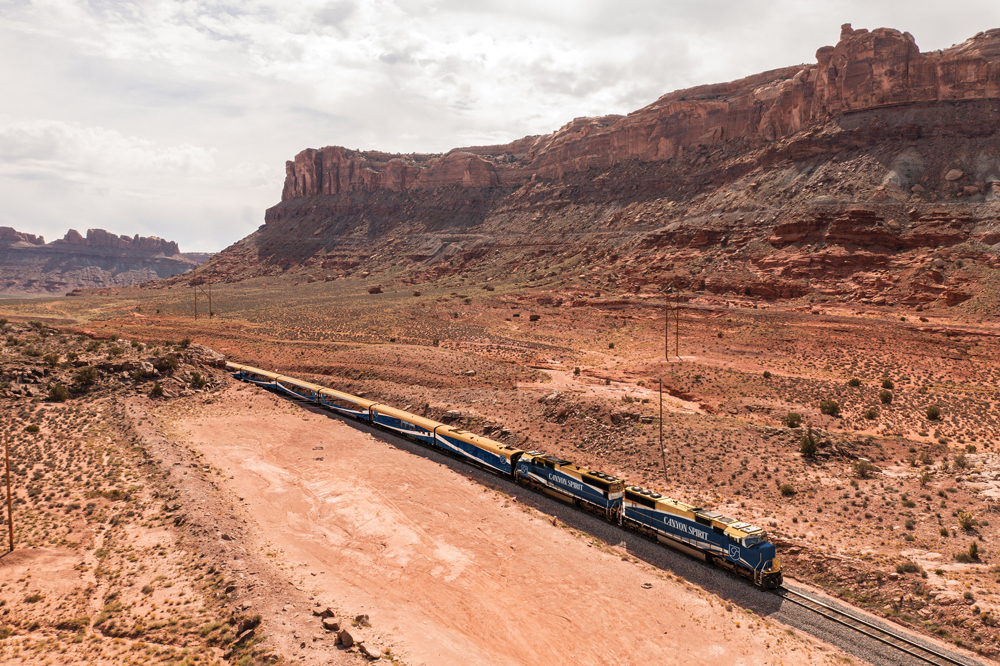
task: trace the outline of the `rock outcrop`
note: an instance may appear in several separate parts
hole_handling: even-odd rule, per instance
[[[196,267],[199,263],[181,255],[177,243],[155,237],[119,236],[100,229],[89,229],[85,237],[72,228],[62,239],[46,244],[43,238],[19,232],[9,227],[0,227],[0,295],[60,295],[77,289],[130,286],[179,274]]]
[[[974,305],[967,276],[947,275],[937,282],[920,269],[929,256],[963,258],[993,271],[1000,241],[1000,29],[986,31],[950,49],[922,54],[911,35],[890,29],[856,30],[845,24],[838,45],[819,48],[816,63],[778,69],[731,82],[675,91],[628,115],[576,119],[549,135],[526,137],[507,144],[460,148],[443,155],[393,155],[331,147],[305,150],[287,163],[282,202],[267,211],[263,228],[210,260],[201,271],[223,281],[292,270],[310,281],[405,264],[410,283],[472,269],[509,276],[522,269],[565,274],[567,255],[587,258],[572,264],[577,272],[629,290],[671,282],[682,288],[765,298],[795,298],[818,293],[824,298]]]
[[[552,134],[527,138],[503,145],[457,149],[444,155],[392,155],[375,152],[357,152],[338,147],[305,150],[287,164],[283,200],[383,188],[394,191],[455,186],[470,188],[525,184],[533,177],[554,178],[592,168],[607,168],[625,160],[667,160],[694,149],[738,140],[754,146],[788,137],[806,128],[844,114],[894,106],[1000,98],[1000,29],[983,32],[960,45],[944,51],[921,54],[911,34],[889,29],[855,30],[844,24],[839,44],[818,49],[816,64],[783,68],[724,84],[702,86],[668,94],[646,107],[628,115],[576,119]]]

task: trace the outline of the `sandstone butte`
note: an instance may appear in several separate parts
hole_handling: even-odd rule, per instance
[[[838,45],[819,48],[815,63],[786,67],[734,81],[672,92],[628,115],[576,119],[551,134],[527,137],[502,145],[459,148],[442,155],[360,152],[337,147],[304,150],[288,162],[281,202],[267,211],[263,227],[198,269],[208,279],[233,280],[291,270],[321,274],[309,279],[332,279],[356,268],[405,267],[407,281],[416,282],[490,263],[508,274],[526,262],[543,267],[572,247],[614,269],[611,279],[620,289],[671,281],[683,288],[766,298],[794,298],[817,291],[840,300],[882,298],[915,305],[939,301],[953,306],[972,297],[976,285],[933,270],[929,263],[949,253],[1000,269],[993,247],[1000,239],[1000,28],[982,32],[953,48],[921,54],[912,35],[891,29],[857,30],[845,24]],[[697,257],[702,269],[689,270]]]
[[[80,288],[124,287],[179,274],[196,267],[198,262],[183,256],[176,242],[150,237],[116,235],[101,229],[90,229],[85,237],[75,230],[70,229],[64,238],[46,244],[42,237],[17,231],[9,227],[0,227],[0,293],[14,295],[37,295],[60,294]]]
[[[692,149],[738,140],[755,146],[787,137],[838,115],[894,106],[1000,98],[1000,29],[986,31],[949,50],[921,54],[912,35],[885,28],[869,31],[843,26],[839,44],[818,49],[817,63],[774,70],[729,83],[703,86],[666,94],[654,103],[628,115],[576,119],[552,134],[523,138],[505,145],[459,148],[440,156],[420,155],[395,156],[376,152],[354,152],[341,147],[304,150],[288,163],[282,200],[353,191],[429,189],[445,186],[480,187],[527,183],[531,178],[559,178],[569,172],[606,168],[632,158],[644,161],[669,160]]]

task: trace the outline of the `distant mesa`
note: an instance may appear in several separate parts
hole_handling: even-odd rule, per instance
[[[154,237],[116,235],[101,229],[89,229],[85,237],[75,230],[69,230],[64,238],[46,244],[42,237],[17,231],[9,227],[0,227],[0,294],[32,296],[43,295],[61,295],[74,290],[110,287],[124,287],[172,276],[195,268],[200,262],[181,254],[177,243]]]

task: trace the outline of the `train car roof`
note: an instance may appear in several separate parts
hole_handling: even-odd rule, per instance
[[[515,453],[524,452],[522,450],[470,432],[451,426],[447,426],[438,430],[439,433],[461,440],[474,445],[478,447],[509,458]]]
[[[320,394],[338,399],[344,401],[353,403],[361,406],[365,408],[369,408],[378,402],[376,401],[345,393],[326,387],[322,387],[319,391]]]
[[[226,367],[232,370],[245,371],[276,381],[307,389],[362,406],[366,409],[377,402],[375,401],[345,393],[324,386],[250,366],[227,362]]]
[[[443,424],[434,420],[420,416],[380,403],[372,403],[379,414],[383,414],[394,417],[420,427],[428,431],[432,431],[436,428],[445,426]]]

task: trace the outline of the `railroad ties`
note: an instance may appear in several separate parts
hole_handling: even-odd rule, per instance
[[[835,623],[845,626],[874,640],[894,648],[920,661],[937,666],[969,666],[978,662],[970,660],[960,660],[944,652],[920,644],[904,636],[880,627],[873,623],[845,612],[814,598],[782,586],[774,592],[790,602],[812,611]]]

